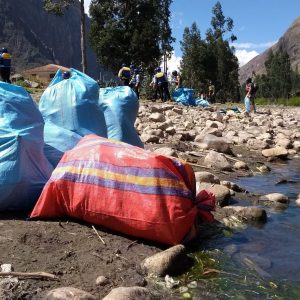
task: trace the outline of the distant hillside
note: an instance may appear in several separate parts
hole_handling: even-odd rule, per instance
[[[56,16],[45,12],[42,5],[43,0],[0,0],[0,30],[1,42],[0,47],[7,47],[13,56],[13,67],[16,72],[35,67],[51,63],[62,65],[68,67],[72,67],[81,70],[80,33],[80,11],[79,6],[73,6],[68,9],[63,17]],[[88,47],[87,55],[88,67],[88,74],[95,78],[99,78],[100,71],[108,77],[112,75],[104,70],[96,61],[96,57],[90,47]],[[90,23],[88,16],[87,18],[87,28]]]
[[[265,72],[265,68],[264,64],[267,58],[267,55],[270,50],[277,51],[280,47],[284,50],[286,50],[290,57],[291,64],[294,69],[297,65],[300,71],[300,17],[298,17],[277,43],[267,50],[254,58],[245,65],[241,67],[239,72],[240,78],[240,82],[242,83],[246,81],[247,77],[251,76],[253,70],[257,74],[261,74]]]

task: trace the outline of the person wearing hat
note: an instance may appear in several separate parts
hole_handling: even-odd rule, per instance
[[[0,54],[0,74],[2,81],[9,83],[11,83],[10,79],[11,67],[11,55],[8,51],[7,48],[2,48]]]
[[[118,73],[118,76],[119,78],[122,82],[124,86],[129,86],[129,84],[131,76],[130,68],[125,65],[127,64],[122,64],[122,66]]]
[[[131,79],[129,85],[135,92],[137,96],[138,100],[139,99],[139,95],[140,81],[140,76],[139,72],[140,73],[138,68],[135,68],[133,72],[133,74]]]

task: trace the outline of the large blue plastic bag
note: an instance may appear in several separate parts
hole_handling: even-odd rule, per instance
[[[172,96],[176,102],[180,103],[187,106],[194,106],[196,105],[194,95],[194,91],[193,89],[183,88],[179,88],[174,91]]]
[[[45,121],[45,129],[44,133],[45,143],[45,152],[47,157],[54,167],[57,165],[64,152],[73,148],[82,137],[89,134],[95,134],[103,137],[107,137],[107,130],[104,115],[98,104],[99,92],[99,87],[96,81],[84,74],[74,69],[70,69],[71,75],[69,79],[63,79],[63,73],[59,69],[52,81],[41,97],[39,107]]]
[[[144,146],[138,135],[134,126],[135,121],[138,113],[139,106],[139,102],[137,96],[131,88],[127,86],[119,86],[112,88],[101,88],[99,95],[99,104],[104,113],[107,129],[108,134],[108,138],[128,143],[129,144],[143,148]]]
[[[0,211],[15,210],[29,210],[33,208],[45,184],[48,180],[53,169],[45,156],[43,151],[44,143],[43,137],[44,123],[42,116],[31,97],[22,87],[0,82]]]

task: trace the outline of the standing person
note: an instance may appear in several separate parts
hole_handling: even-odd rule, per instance
[[[119,78],[122,82],[124,87],[125,86],[129,86],[130,79],[131,77],[130,68],[125,65],[127,64],[122,64],[122,68],[119,70],[118,75]]]
[[[0,73],[2,81],[9,83],[11,83],[10,79],[11,67],[11,55],[8,51],[7,48],[3,48],[1,49],[0,60]]]
[[[172,73],[173,76],[175,80],[175,83],[176,89],[182,88],[182,78],[180,74],[175,69]]]
[[[253,79],[249,78],[246,80],[245,91],[246,93],[244,101],[246,114],[248,117],[250,113],[251,100],[252,92],[252,80]]]
[[[134,90],[136,94],[138,99],[139,99],[139,94],[140,82],[140,78],[139,69],[137,68],[135,69],[134,70],[133,75],[130,81],[129,86]]]
[[[208,93],[208,99],[210,103],[215,103],[215,86],[213,85],[211,80],[209,80]]]
[[[162,72],[160,67],[158,67],[155,69],[156,73],[154,77],[155,85],[157,86],[160,97],[163,102],[170,100],[170,94],[168,88],[168,80],[165,74]]]

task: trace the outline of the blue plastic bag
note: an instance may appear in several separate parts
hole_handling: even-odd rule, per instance
[[[194,91],[193,89],[183,88],[179,88],[174,91],[172,96],[176,102],[180,103],[186,106],[194,106],[196,105],[194,95]]]
[[[210,106],[210,104],[207,100],[199,98],[195,99],[195,104],[196,106],[200,106],[205,107]]]
[[[133,90],[129,87],[125,86],[120,86],[112,88],[101,88],[99,95],[99,104],[104,113],[107,129],[108,134],[108,138],[128,143],[129,144],[143,148],[144,146],[138,135],[134,126],[135,121],[138,113],[139,106],[139,102],[136,95]]]
[[[250,113],[250,104],[251,106],[250,98],[246,96],[244,99],[245,109],[247,113]]]
[[[41,97],[39,108],[45,121],[45,129],[44,136],[46,145],[45,150],[46,155],[53,166],[56,166],[64,152],[73,148],[82,137],[89,134],[95,134],[103,137],[107,137],[107,130],[104,115],[98,104],[99,92],[99,87],[96,81],[84,74],[74,69],[70,69],[71,75],[69,79],[63,79],[63,73],[59,69],[52,81]]]
[[[44,143],[43,137],[44,123],[42,116],[31,97],[22,87],[0,82],[0,211],[15,210],[28,210],[32,209],[38,198],[53,169],[45,156],[43,151]]]

